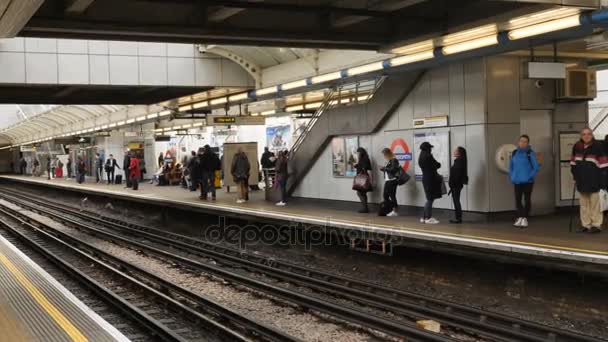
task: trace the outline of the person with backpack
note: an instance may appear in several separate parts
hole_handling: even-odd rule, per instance
[[[574,178],[575,184],[580,196],[580,218],[582,226],[579,232],[584,233],[600,233],[603,220],[603,216],[601,211],[600,198],[599,194],[601,189],[606,189],[606,173],[608,169],[608,157],[602,143],[596,140],[593,135],[593,131],[589,128],[584,128],[581,132],[581,138],[573,147],[571,157],[571,172]]]
[[[451,223],[458,224],[462,223],[462,208],[460,200],[461,192],[465,184],[468,184],[468,177],[467,152],[464,147],[459,146],[453,151],[454,161],[450,169],[449,185],[455,211],[455,219],[449,221]]]
[[[365,185],[360,185],[354,184],[355,190],[358,197],[361,203],[361,209],[357,212],[362,213],[369,213],[367,194],[368,192],[372,191],[371,183],[371,179],[369,173],[372,168],[371,161],[367,152],[364,148],[360,147],[357,150],[358,158],[358,162],[354,165],[357,175],[355,178],[361,177],[365,181]]]
[[[539,165],[537,159],[536,154],[532,149],[530,145],[530,137],[525,134],[520,136],[517,149],[513,151],[509,166],[509,173],[511,181],[514,185],[516,209],[517,209],[517,218],[514,224],[515,227],[522,228],[528,227],[528,220],[531,208],[531,197],[535,178],[539,170]]]
[[[443,179],[438,172],[441,166],[436,160],[432,154],[432,148],[435,147],[428,142],[423,142],[420,146],[421,151],[418,161],[419,166],[422,171],[422,181],[426,199],[423,216],[420,220],[421,223],[430,224],[438,224],[440,222],[432,216],[432,207],[435,199],[441,198],[443,194],[442,187]]]
[[[384,173],[384,181],[383,198],[385,210],[389,211],[385,216],[393,217],[398,216],[398,205],[396,195],[396,191],[399,184],[399,180],[400,170],[403,170],[391,149],[385,147],[382,151],[383,156],[387,164],[379,169]]]

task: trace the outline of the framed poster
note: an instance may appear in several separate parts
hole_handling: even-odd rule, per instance
[[[357,150],[359,147],[359,140],[357,136],[353,137],[348,137],[344,138],[345,145],[346,159],[346,166],[345,177],[356,177],[356,170],[354,166],[358,163],[358,157]]]
[[[278,125],[276,126],[270,126],[266,128],[266,132],[267,146],[271,152],[276,154],[280,151],[288,150],[290,148],[292,135],[291,134],[291,125]]]
[[[340,137],[334,137],[331,142],[332,162],[332,173],[334,177],[346,177],[346,158],[345,143],[344,138]]]
[[[418,164],[418,160],[420,153],[419,147],[424,142],[428,142],[434,146],[432,153],[434,157],[441,165],[441,168],[437,172],[447,180],[449,178],[450,160],[450,131],[439,131],[437,132],[422,132],[414,134],[414,147],[415,151],[414,156],[415,156],[414,160],[415,176],[417,180],[422,180],[422,171]]]

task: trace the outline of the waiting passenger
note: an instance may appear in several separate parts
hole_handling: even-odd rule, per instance
[[[123,163],[123,169],[126,183],[125,188],[127,188],[131,187],[130,174],[129,170],[131,157],[130,155],[130,151],[127,149],[124,154]]]
[[[528,220],[531,208],[531,197],[535,178],[539,170],[539,166],[536,155],[529,144],[529,136],[524,134],[520,136],[517,149],[513,151],[509,167],[509,172],[511,180],[514,185],[515,193],[515,199],[517,211],[517,218],[514,226],[525,229],[528,225]],[[522,195],[525,203],[522,206]]]
[[[239,147],[236,153],[233,158],[231,168],[231,173],[237,186],[238,190],[238,196],[237,203],[246,203],[249,199],[249,187],[248,182],[250,174],[250,164],[247,155],[243,152],[242,148]]]
[[[81,156],[79,156],[77,160],[77,182],[80,184],[84,183],[85,179],[86,168],[85,163]]]
[[[450,221],[450,223],[458,224],[462,223],[462,208],[460,200],[461,192],[465,184],[468,184],[468,168],[467,153],[464,147],[459,146],[453,151],[454,161],[452,166],[450,169],[449,185],[455,211],[455,219]]]
[[[421,223],[430,224],[437,224],[440,222],[432,216],[432,208],[434,200],[442,197],[442,189],[443,177],[440,176],[438,171],[442,165],[438,162],[437,162],[432,154],[432,148],[435,147],[428,142],[423,142],[420,146],[420,150],[421,150],[418,162],[423,174],[422,181],[426,199],[423,216],[420,220]]]
[[[371,178],[369,173],[372,169],[371,161],[367,152],[364,148],[360,147],[357,150],[358,157],[358,161],[354,166],[357,174],[355,179],[361,179],[361,181],[355,181],[352,188],[356,188],[356,193],[361,203],[361,207],[359,213],[369,213],[367,193],[372,191]]]
[[[51,159],[49,155],[46,160],[46,161],[47,179],[50,180],[51,178]]]
[[[129,173],[129,177],[131,181],[132,189],[134,190],[138,190],[139,178],[140,180],[141,175],[140,164],[138,159],[135,155],[131,155],[130,158]]]
[[[203,149],[203,153],[200,160],[200,169],[201,193],[199,197],[201,199],[206,200],[210,192],[212,195],[212,200],[216,200],[215,175],[215,170],[221,170],[221,163],[218,156],[212,151],[210,145],[205,145]]]
[[[72,178],[73,169],[73,163],[72,158],[73,157],[69,156],[66,164],[67,172],[67,178],[70,179]]]
[[[59,159],[55,158],[49,157],[50,165],[50,178],[54,179],[55,177],[56,179],[55,171],[57,167],[57,160]]]
[[[287,151],[280,151],[277,158],[275,167],[276,171],[276,177],[281,193],[281,198],[280,202],[276,203],[277,206],[285,206],[287,198],[287,183],[289,175],[288,172],[288,166]]]
[[[390,148],[384,148],[382,151],[383,156],[387,164],[379,169],[384,173],[384,181],[383,198],[385,209],[389,213],[385,216],[393,217],[398,216],[398,205],[396,196],[396,192],[398,185],[399,170],[401,166]]]
[[[582,227],[578,232],[600,233],[603,221],[603,216],[601,212],[599,191],[606,188],[606,172],[608,165],[608,158],[603,145],[594,139],[593,133],[590,128],[586,128],[581,131],[581,140],[576,143],[573,147],[571,158],[571,171],[576,183],[576,188],[580,194],[580,216]]]
[[[19,166],[20,168],[20,173],[21,175],[25,175],[26,174],[27,166],[27,162],[23,156],[20,160]]]
[[[40,169],[40,162],[35,156],[33,162],[32,175],[38,177],[39,177],[41,172]]]
[[[96,182],[99,183],[103,180],[104,162],[103,157],[99,154],[101,153],[96,153],[95,156],[95,162],[96,178]]]
[[[117,163],[112,154],[110,154],[108,159],[106,161],[105,165],[105,169],[107,176],[107,180],[109,185],[114,183],[115,173],[115,168],[121,169],[120,168]]]
[[[63,178],[63,166],[64,166],[60,159],[57,157],[55,161],[56,161],[56,167],[54,173],[55,177],[60,179]]]
[[[164,162],[164,156],[162,152],[160,152],[158,159],[158,164],[157,164],[160,169],[163,166]]]

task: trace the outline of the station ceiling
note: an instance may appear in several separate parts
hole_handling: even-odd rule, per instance
[[[455,27],[517,11],[521,12],[538,10],[542,6],[560,5],[565,1],[537,0],[314,0],[69,0],[45,0],[19,34],[25,36],[91,39],[180,42],[211,44],[314,48],[381,50],[394,43],[429,34],[446,32]],[[580,0],[570,0],[572,4],[583,3],[592,4],[598,1]]]

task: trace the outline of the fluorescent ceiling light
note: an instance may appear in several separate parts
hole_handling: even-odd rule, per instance
[[[273,110],[264,111],[259,114],[263,115],[272,115],[276,113],[276,110],[273,109]]]
[[[154,132],[162,132],[163,130],[163,128],[157,128],[159,129],[155,129]]]
[[[183,129],[190,128],[193,126],[190,124],[186,124],[182,125],[182,127]]]
[[[135,119],[137,122],[142,121],[146,119],[146,116],[141,116],[139,117],[138,117]]]
[[[226,97],[221,97],[223,98],[219,98],[213,99],[209,101],[210,105],[214,105],[221,104],[228,102],[228,98]]]
[[[316,84],[330,81],[334,80],[339,79],[343,76],[339,70],[338,72],[334,72],[326,74],[315,76],[311,78],[311,83]]]
[[[256,90],[255,91],[255,95],[257,96],[261,96],[275,93],[278,91],[278,87],[277,86],[273,86],[271,87],[264,88]]]
[[[199,127],[203,126],[203,123],[202,122],[198,122],[191,125],[194,127]]]
[[[238,94],[229,96],[228,99],[230,101],[238,101],[248,99],[248,93],[246,92],[244,93]]]
[[[120,121],[116,123],[118,124],[116,125],[120,126],[125,125],[126,122],[124,121]]]
[[[169,110],[164,110],[166,111],[162,111],[157,113],[159,117],[162,117],[167,116],[171,114],[171,111]]]
[[[427,40],[419,42],[398,47],[391,50],[390,51],[391,53],[396,54],[410,54],[422,51],[431,50],[434,48],[434,43],[432,39]]]
[[[480,48],[498,44],[498,40],[497,35],[485,37],[454,44],[452,45],[448,45],[442,48],[443,53],[447,55],[454,54],[462,52]]]
[[[381,61],[364,65],[348,69],[347,70],[347,74],[350,76],[358,75],[383,69],[383,62]]]
[[[514,40],[543,34],[555,31],[573,27],[580,25],[580,14],[543,23],[535,25],[528,26],[521,28],[513,30],[508,33],[509,39]]]
[[[182,126],[174,126],[173,125],[172,130],[177,130],[182,128]]]
[[[163,131],[168,132],[166,131],[170,131],[173,129],[170,127],[166,128],[164,128]]]
[[[407,64],[424,60],[430,59],[434,57],[434,54],[432,50],[415,54],[402,56],[393,58],[389,60],[389,62],[392,67]]]
[[[197,103],[192,106],[195,109],[201,108],[203,107],[207,107],[209,105],[208,101],[205,101]]]
[[[305,108],[308,109],[315,109],[321,107],[322,103],[323,102],[313,102],[315,103],[311,103],[305,104]]]
[[[529,15],[522,16],[509,20],[508,25],[508,29],[514,29],[523,27],[544,22],[578,14],[580,13],[580,9],[576,8],[568,7],[561,7],[559,8],[536,12]]]
[[[186,105],[184,106],[180,106],[178,109],[178,111],[182,112],[184,111],[188,111],[192,109],[192,105]]]
[[[258,116],[261,114],[259,113],[255,112],[257,113],[250,113],[250,116]]]
[[[152,113],[150,114],[149,114],[145,117],[148,119],[150,119],[158,117],[158,113]]]
[[[285,108],[286,111],[288,112],[292,112],[302,110],[304,109],[304,106],[302,105],[298,105],[294,106],[290,106]]]
[[[128,124],[132,124],[131,123],[135,122],[135,119],[130,119],[126,120],[127,125]]]
[[[111,125],[110,123],[108,127],[112,128],[115,127],[116,127],[116,123],[111,123]]]
[[[482,37],[485,37],[490,35],[494,35],[498,33],[498,28],[496,24],[488,24],[490,25],[485,25],[471,29],[466,30],[443,36],[441,39],[443,45],[449,45]]]
[[[288,90],[300,87],[304,87],[308,85],[307,80],[305,79],[301,80],[300,80],[283,84],[281,85],[281,89],[284,90]]]
[[[101,129],[107,129],[108,127],[108,125],[103,125],[102,124]]]

